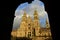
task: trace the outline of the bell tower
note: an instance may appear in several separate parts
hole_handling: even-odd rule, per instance
[[[27,21],[27,15],[25,11],[24,12],[24,13],[22,17],[22,21],[28,22]]]
[[[17,37],[25,37],[26,36],[26,32],[27,28],[26,30],[27,24],[27,16],[25,11],[22,17],[22,19],[20,25],[20,26],[17,30]]]
[[[34,17],[33,24],[34,24],[35,36],[39,36],[40,25],[38,15],[37,10],[35,10],[34,13]]]
[[[34,12],[34,20],[38,20],[38,14],[36,10]]]

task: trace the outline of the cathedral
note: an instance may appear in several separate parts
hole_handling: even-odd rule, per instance
[[[47,37],[51,36],[50,25],[48,19],[46,19],[46,27],[45,28],[41,27],[39,20],[38,14],[36,10],[35,10],[33,15],[34,17],[32,21],[32,19],[29,15],[28,18],[26,13],[25,11],[22,17],[22,21],[21,19],[20,25],[18,29],[12,31],[11,34],[13,37],[30,37],[31,38],[35,36],[38,37],[42,37],[47,36]]]

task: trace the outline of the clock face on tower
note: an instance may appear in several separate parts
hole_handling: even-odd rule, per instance
[[[15,11],[15,16],[13,24],[13,28],[11,34],[11,40],[23,40],[21,39],[26,40],[24,39],[29,40],[52,40],[52,34],[51,33],[49,19],[48,14],[45,10],[44,3],[39,0],[35,0],[30,3],[30,4],[27,2],[20,4]]]

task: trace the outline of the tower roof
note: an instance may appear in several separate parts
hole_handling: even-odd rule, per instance
[[[26,16],[26,13],[25,10],[23,16]]]
[[[22,17],[22,21],[26,21],[27,19],[27,15],[25,11],[24,12],[24,13]]]
[[[37,15],[38,14],[36,9],[35,11],[34,9],[34,15]]]

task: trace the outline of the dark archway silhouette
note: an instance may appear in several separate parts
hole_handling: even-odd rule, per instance
[[[29,0],[15,0],[16,1],[8,0],[8,2],[5,3],[5,9],[2,10],[5,10],[4,13],[6,12],[6,14],[3,15],[4,16],[4,18],[7,18],[3,21],[5,25],[3,27],[7,29],[4,29],[4,32],[5,34],[2,35],[7,38],[5,38],[7,40],[8,37],[8,40],[10,39],[11,35],[10,33],[11,33],[12,30],[12,24],[13,24],[13,21],[15,16],[14,15],[16,8],[19,6],[19,4],[26,2],[26,1],[30,3],[32,0],[29,1]],[[48,13],[50,24],[51,25],[51,33],[52,33],[52,36],[54,40],[54,36],[56,32],[55,31],[54,23],[55,22],[54,19],[53,19],[54,17],[53,17],[51,9],[49,9],[50,8],[48,4],[49,4],[48,0],[41,0],[42,2],[44,2],[45,5],[45,9]],[[5,20],[7,20],[6,22]],[[51,3],[51,2],[50,2]],[[51,5],[50,5],[51,6]],[[49,7],[49,8],[48,8]],[[48,10],[49,9],[49,10]],[[4,21],[5,21],[5,22]],[[5,27],[4,27],[5,26]],[[6,31],[5,31],[6,30]],[[5,36],[4,36],[5,35]]]

